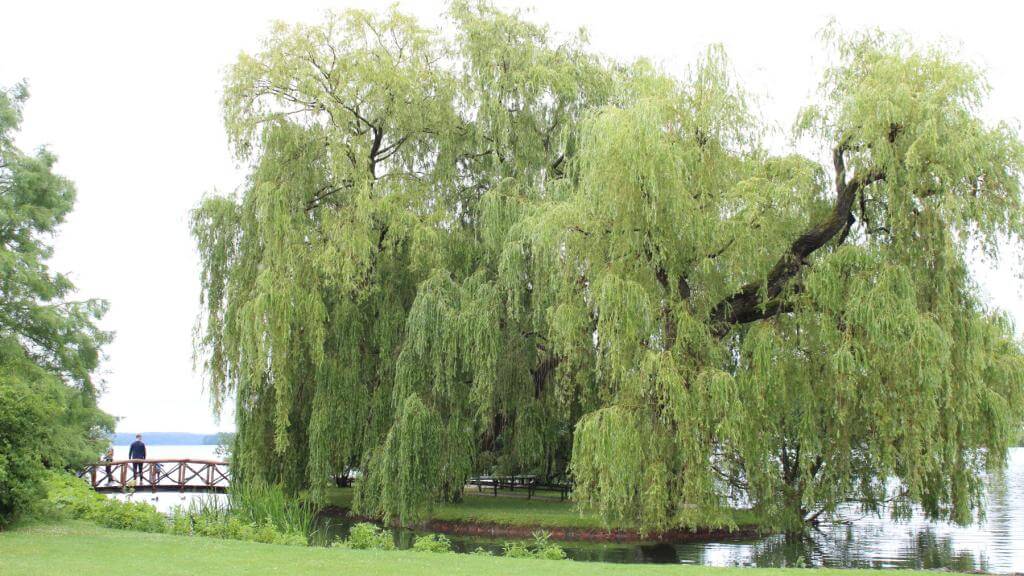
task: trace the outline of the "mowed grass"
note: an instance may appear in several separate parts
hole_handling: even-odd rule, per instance
[[[582,530],[604,530],[621,528],[615,525],[608,526],[596,514],[585,512],[581,513],[573,502],[559,500],[556,493],[547,494],[539,493],[539,497],[526,499],[525,494],[502,492],[496,497],[486,490],[481,493],[473,489],[467,489],[463,502],[440,504],[434,507],[432,519],[437,521],[531,527],[550,529],[558,528]],[[329,493],[329,503],[339,508],[349,509],[352,501],[352,488],[333,488]],[[759,518],[750,510],[731,510],[733,521],[739,527],[759,525]]]
[[[604,575],[752,576],[797,576],[808,574],[806,569],[709,568],[677,565],[635,565],[500,558],[459,554],[439,554],[402,551],[368,551],[276,545],[105,529],[86,522],[77,521],[26,526],[0,534],[0,576],[171,576],[338,575],[395,576],[441,575],[448,576],[513,575],[549,576]],[[912,572],[839,570],[817,569],[814,576],[854,576],[858,571],[863,576],[909,576]]]

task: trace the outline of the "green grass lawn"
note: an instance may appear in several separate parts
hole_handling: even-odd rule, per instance
[[[201,575],[205,576],[260,575],[316,576],[327,575],[420,575],[469,576],[528,575],[535,576],[616,575],[743,576],[807,576],[807,569],[708,568],[676,565],[634,565],[515,559],[457,554],[438,554],[403,551],[373,551],[296,547],[106,529],[81,521],[26,525],[0,534],[0,576],[140,576]],[[864,576],[912,576],[913,572],[838,570],[818,569],[813,576],[854,576],[859,572]]]
[[[474,489],[467,489],[463,502],[436,505],[432,515],[433,520],[449,522],[480,523],[547,528],[586,529],[604,530],[608,528],[599,517],[591,513],[580,513],[572,502],[558,500],[557,496],[528,499],[503,492],[496,497],[487,491],[479,493]],[[346,510],[351,506],[352,488],[333,488],[329,493],[329,504]],[[736,526],[757,526],[758,516],[747,510],[730,510]]]

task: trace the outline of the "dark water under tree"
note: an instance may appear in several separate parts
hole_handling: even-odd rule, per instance
[[[568,542],[562,543],[570,558],[580,561],[655,563],[679,563],[724,566],[750,566],[771,567],[804,565],[817,567],[947,569],[961,571],[1024,572],[1024,448],[1011,449],[1007,472],[991,480],[988,495],[987,517],[984,522],[969,527],[927,522],[920,515],[902,523],[872,516],[862,516],[849,509],[843,516],[843,521],[819,526],[818,530],[797,541],[782,536],[726,541],[679,543],[598,543]],[[503,541],[472,536],[450,536],[454,548],[463,553],[481,547],[494,551],[500,550]],[[328,529],[331,536],[345,536],[350,525],[345,520],[334,518]],[[410,547],[415,531],[399,530],[395,536],[400,548]]]

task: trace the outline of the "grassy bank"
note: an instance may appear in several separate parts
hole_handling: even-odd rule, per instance
[[[592,530],[597,531],[624,528],[616,525],[608,526],[595,514],[578,511],[573,503],[552,498],[536,498],[530,499],[505,493],[496,497],[487,492],[479,493],[468,489],[462,502],[436,505],[432,514],[432,521],[472,524],[487,524],[548,529]],[[342,509],[351,508],[352,488],[333,488],[329,494],[329,505]],[[741,527],[751,527],[759,525],[760,519],[753,513],[747,510],[727,510],[735,525]]]
[[[365,575],[369,576],[406,575],[410,576],[442,574],[446,576],[515,575],[551,576],[618,575],[739,576],[795,576],[808,574],[807,569],[765,569],[709,568],[673,565],[630,565],[517,559],[456,554],[439,554],[399,551],[378,551],[296,547],[107,529],[80,520],[31,525],[0,533],[0,576],[53,576],[71,574],[78,576],[168,576],[206,574],[211,576],[258,575]],[[814,570],[815,576],[855,576],[858,572],[866,576],[900,575],[911,576],[914,571],[836,570]]]

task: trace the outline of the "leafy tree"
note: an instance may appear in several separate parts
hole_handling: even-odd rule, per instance
[[[75,302],[67,299],[74,287],[65,276],[50,271],[47,262],[53,251],[47,240],[72,208],[75,190],[70,182],[52,171],[57,158],[45,149],[26,155],[15,146],[13,139],[20,125],[22,105],[28,96],[24,84],[10,90],[0,90],[0,483],[0,527],[24,512],[41,493],[44,468],[73,467],[96,459],[113,427],[113,420],[96,407],[98,389],[91,375],[100,358],[100,348],[110,337],[93,324],[104,314],[106,303],[93,300]]]
[[[820,101],[802,113],[793,135],[828,158],[771,153],[720,48],[714,47],[680,80],[645,62],[616,63],[587,52],[584,35],[558,41],[545,28],[482,4],[455,2],[448,13],[455,33],[444,37],[396,11],[331,14],[321,26],[276,24],[260,53],[241,56],[227,79],[224,117],[235,151],[252,169],[240,197],[210,197],[194,211],[192,227],[202,259],[203,313],[197,342],[218,404],[234,396],[238,422],[235,473],[321,494],[331,473],[355,466],[366,472],[355,501],[361,511],[411,522],[427,514],[433,501],[458,499],[468,474],[496,470],[573,474],[578,502],[646,530],[721,521],[720,506],[744,497],[780,527],[794,528],[852,498],[874,511],[891,500],[898,515],[918,502],[930,516],[968,522],[980,506],[982,470],[1002,465],[1024,404],[1024,363],[1008,322],[980,300],[967,261],[978,254],[994,259],[1022,233],[1020,178],[1024,149],[1011,127],[982,123],[977,113],[986,92],[982,73],[941,51],[875,32],[831,40],[839,63],[825,72]]]

